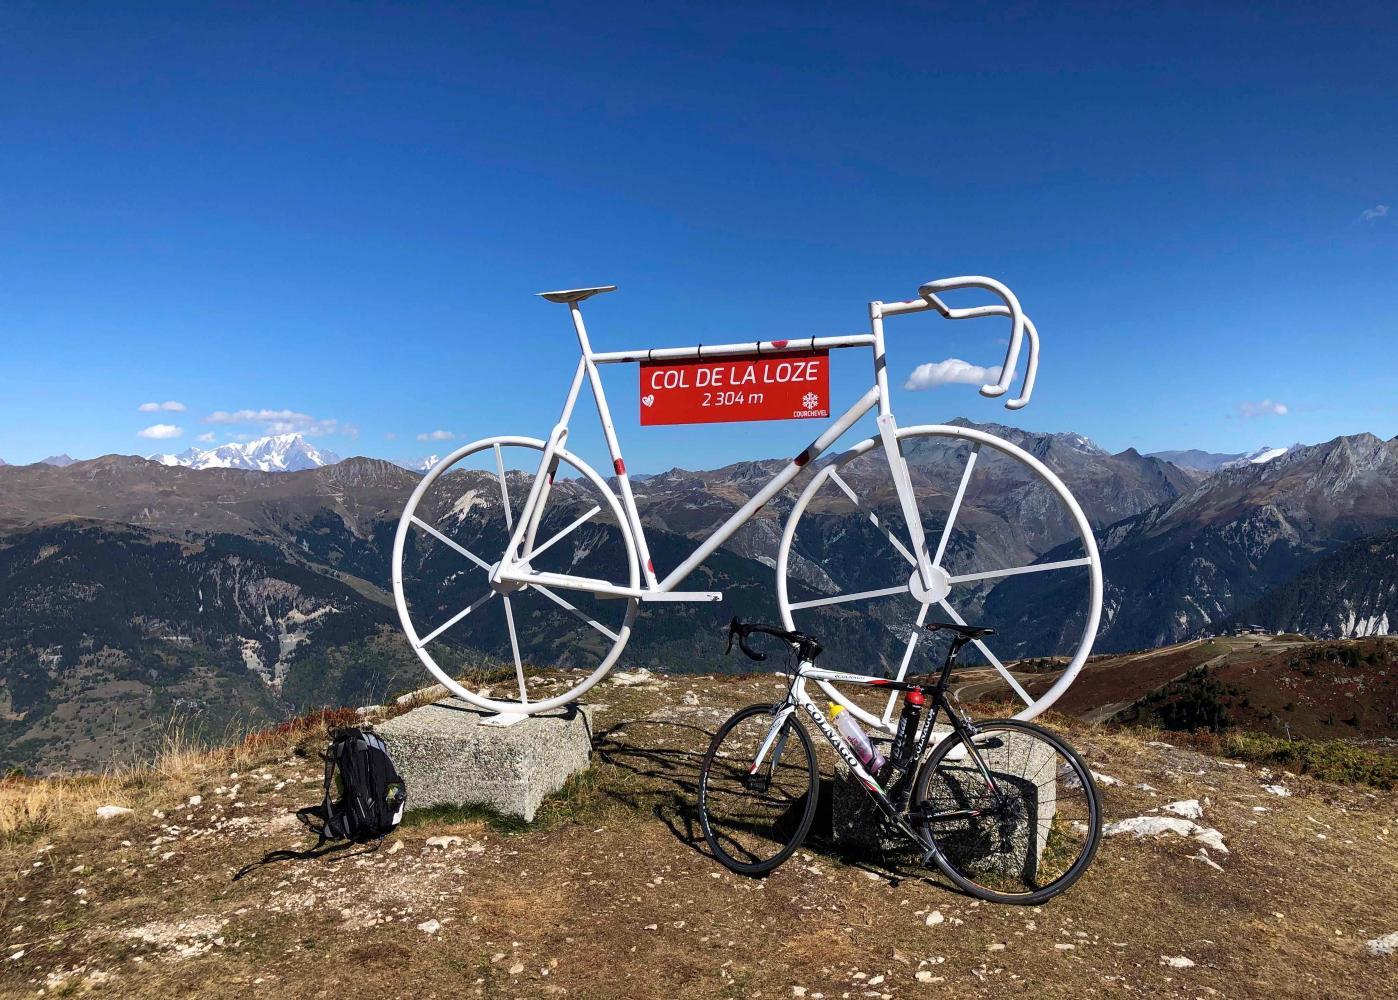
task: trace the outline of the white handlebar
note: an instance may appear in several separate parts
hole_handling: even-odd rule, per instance
[[[1008,316],[1012,320],[1010,338],[998,383],[983,385],[979,391],[983,396],[994,398],[1005,394],[1013,380],[1024,335],[1027,331],[1030,344],[1029,358],[1020,396],[1006,402],[1006,407],[1013,410],[1021,409],[1030,401],[1035,383],[1039,356],[1039,339],[1035,326],[1023,312],[1014,293],[1001,282],[985,276],[962,276],[926,282],[917,289],[922,301],[880,304],[884,316],[934,309],[946,319],[966,319],[990,316]],[[1004,304],[952,309],[939,298],[938,293],[965,288],[978,288],[991,292]]]

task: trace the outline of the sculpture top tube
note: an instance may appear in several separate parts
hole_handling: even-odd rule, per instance
[[[999,280],[983,276],[963,276],[924,282],[918,289],[920,298],[899,302],[870,302],[870,312],[874,327],[873,333],[718,344],[599,352],[585,350],[586,359],[594,364],[634,363],[667,360],[688,360],[715,357],[858,347],[872,347],[877,357],[876,366],[882,370],[882,318],[933,309],[944,318],[956,320],[1000,316],[1011,318],[1011,329],[1004,363],[997,382],[981,386],[980,394],[992,398],[1005,394],[1013,380],[1026,333],[1030,343],[1030,354],[1020,395],[1006,402],[1006,409],[1019,410],[1029,403],[1035,383],[1039,358],[1039,340],[1036,328],[1023,311],[1015,294]],[[940,299],[939,293],[979,287],[999,298],[1003,304],[953,308]],[[572,308],[593,295],[616,290],[616,285],[591,288],[543,292],[537,294],[550,302],[567,304]],[[886,383],[881,375],[880,385],[886,395]]]

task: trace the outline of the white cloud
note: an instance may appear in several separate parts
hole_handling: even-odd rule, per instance
[[[956,358],[950,358],[943,361],[923,364],[914,369],[904,384],[904,388],[910,390],[921,390],[948,384],[984,385],[997,382],[1001,373],[1001,366],[981,367]]]
[[[396,432],[390,432],[385,432],[383,436],[385,440],[390,440],[388,441],[396,440],[397,436],[398,436]]]
[[[1267,399],[1259,401],[1246,401],[1238,403],[1236,407],[1237,413],[1240,417],[1249,418],[1268,416],[1279,416],[1286,415],[1289,411],[1289,407],[1285,404]]]
[[[421,433],[416,436],[418,441],[444,441],[453,439],[456,435],[452,432],[441,429],[437,429],[427,433]]]
[[[177,412],[184,412],[187,408],[182,402],[170,400],[163,402],[148,402],[138,405],[138,412],[158,412],[162,411]]]
[[[210,443],[216,440],[216,435],[212,432],[207,432],[197,436],[196,440],[205,443]]]
[[[309,437],[340,435],[357,438],[359,430],[356,425],[345,423],[333,418],[316,418],[311,415],[287,409],[249,409],[230,411],[215,411],[204,418],[207,423],[234,425],[241,424],[261,424],[265,434],[287,434],[294,433]]]
[[[139,437],[161,440],[177,438],[183,434],[182,428],[169,424],[154,424],[137,432]]]
[[[1368,222],[1383,218],[1389,215],[1390,206],[1385,204],[1379,204],[1372,208],[1364,210],[1361,214],[1361,220]]]

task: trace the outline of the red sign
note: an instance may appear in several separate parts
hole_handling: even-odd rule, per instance
[[[827,351],[809,351],[751,356],[739,356],[672,363],[644,361],[640,367],[640,421],[643,426],[829,417],[829,360]]]

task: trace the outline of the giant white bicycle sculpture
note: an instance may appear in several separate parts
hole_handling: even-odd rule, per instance
[[[581,313],[582,302],[615,286],[540,293],[568,308],[582,353],[559,418],[547,440],[521,436],[486,437],[459,448],[431,469],[413,492],[396,531],[392,561],[393,591],[402,626],[422,663],[451,693],[508,723],[573,702],[606,676],[624,650],[641,602],[713,602],[721,592],[678,589],[709,557],[809,467],[815,470],[789,512],[775,561],[778,607],[786,628],[797,629],[797,616],[849,612],[848,604],[898,596],[916,603],[915,621],[897,626],[898,681],[907,673],[930,609],[964,625],[950,598],[961,587],[969,593],[1012,575],[1076,571],[1084,577],[1083,600],[1056,645],[1072,647],[1057,679],[1035,698],[983,640],[973,644],[1025,706],[1015,718],[1032,719],[1064,693],[1090,653],[1101,611],[1102,583],[1099,557],[1088,519],[1062,482],[1038,459],[1006,440],[974,428],[951,425],[898,426],[891,410],[885,355],[885,319],[930,311],[949,319],[1004,317],[1010,320],[1007,352],[998,381],[979,390],[986,397],[1003,396],[1012,384],[1024,339],[1029,341],[1028,363],[1020,394],[1004,405],[1015,411],[1030,402],[1040,354],[1038,332],[1009,288],[989,277],[959,277],[927,282],[912,301],[869,303],[870,332],[852,335],[608,352],[593,351]],[[873,358],[873,385],[662,578],[658,577],[599,373],[601,365],[628,363],[654,367],[729,360],[737,365],[791,361],[783,371],[800,371],[804,360],[844,348],[869,348]],[[1074,557],[951,573],[953,531],[979,460],[982,467],[1009,469],[1056,510]],[[812,570],[793,544],[803,520],[815,520],[834,503],[853,513],[902,570],[878,588],[848,589]],[[492,686],[469,689],[431,651],[469,626],[474,644],[491,646],[514,661],[514,675],[504,696]],[[907,456],[935,447],[950,448],[964,466],[936,531],[925,529],[923,511],[934,491],[916,489]],[[567,447],[569,423],[585,379],[591,388],[615,474],[615,488]],[[575,666],[567,690],[531,700],[525,664]],[[872,409],[878,434],[821,463],[817,459]],[[893,730],[892,699],[881,716],[865,710],[822,681],[824,692],[868,725]],[[999,303],[953,309],[942,296],[960,288],[988,291]],[[762,394],[730,390],[705,395],[702,403],[751,402]],[[417,578],[436,573],[441,583],[424,587]],[[888,504],[888,514],[874,510],[875,493]],[[827,637],[830,630],[809,624],[804,630]],[[558,632],[560,622],[577,634]]]

